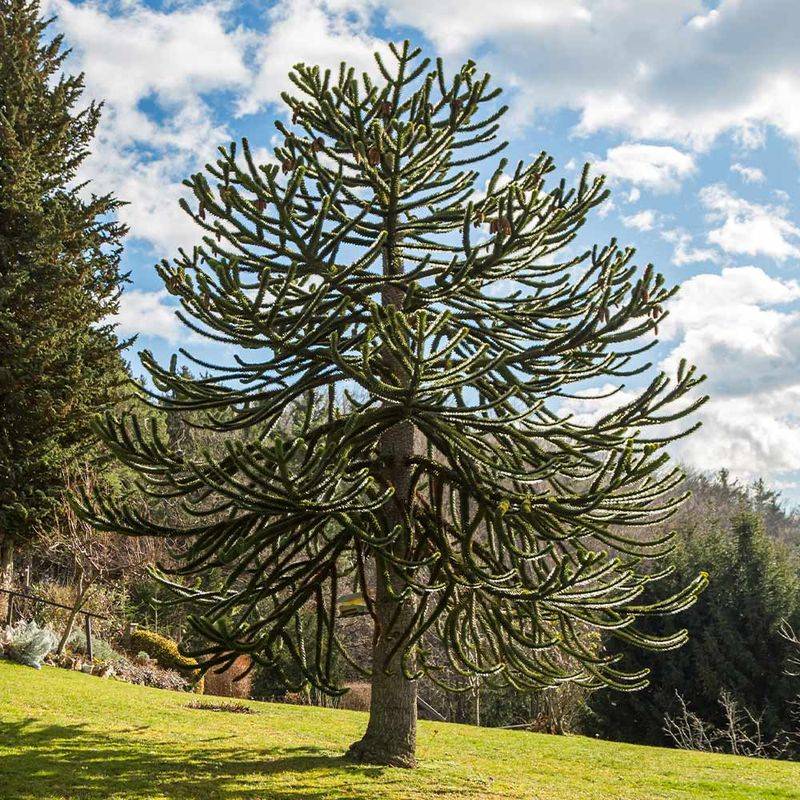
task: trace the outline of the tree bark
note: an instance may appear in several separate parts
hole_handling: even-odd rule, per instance
[[[0,588],[5,589],[11,589],[13,582],[14,542],[10,535],[0,533]],[[0,626],[5,624],[10,596],[4,593],[0,593]]]
[[[376,566],[376,595],[375,599],[376,627],[372,658],[372,680],[369,723],[364,737],[350,747],[349,756],[361,762],[409,768],[416,766],[417,683],[405,677],[402,667],[403,641],[407,636],[415,611],[415,600],[408,597],[400,603],[395,596],[404,587],[390,572],[388,581],[380,562]],[[390,526],[405,524],[403,510],[409,501],[411,470],[407,459],[417,451],[416,443],[419,435],[412,422],[403,422],[386,432],[381,441],[381,453],[387,464],[387,478],[395,488],[395,494],[386,510],[387,522]],[[398,548],[404,550],[405,542],[398,542]]]
[[[406,679],[402,668],[403,640],[409,634],[417,603],[412,595],[399,603],[397,596],[405,587],[389,566],[387,577],[380,555],[376,555],[375,612],[376,619],[372,658],[372,680],[369,723],[364,737],[351,746],[348,755],[361,762],[411,768],[416,765],[417,683]],[[394,495],[384,507],[386,523],[390,529],[398,525],[407,528],[407,516],[411,503],[411,485],[412,469],[409,459],[420,452],[420,434],[411,420],[404,420],[386,431],[380,438],[378,450],[385,482],[394,488]],[[392,222],[383,261],[384,276],[402,276],[404,269],[402,251],[394,236],[394,226]],[[401,280],[382,288],[382,305],[402,308],[406,292]],[[388,369],[399,383],[407,383],[410,379],[402,365],[387,351],[384,355]],[[408,548],[408,531],[394,544],[394,555],[405,556]],[[414,669],[413,656],[410,665]]]

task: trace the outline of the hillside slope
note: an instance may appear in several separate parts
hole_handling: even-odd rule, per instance
[[[297,798],[354,798],[358,800],[404,800],[414,798],[529,798],[537,800],[653,800],[701,798],[720,800],[780,800],[800,797],[800,765],[624,745],[576,737],[556,737],[437,723],[421,723],[419,752],[421,767],[413,772],[347,764],[339,756],[366,724],[364,714],[252,702],[253,715],[213,712],[186,708],[196,696],[143,688],[48,667],[39,672],[0,660],[0,796],[4,800],[143,798],[150,800],[265,800]]]

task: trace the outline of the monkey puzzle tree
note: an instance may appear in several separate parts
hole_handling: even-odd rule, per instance
[[[554,163],[544,154],[509,171],[501,160],[483,193],[476,192],[477,166],[498,153],[499,94],[469,61],[451,80],[407,44],[391,47],[391,64],[377,57],[378,82],[343,65],[337,75],[298,63],[290,77],[300,94],[284,94],[293,125],[276,124],[285,141],[274,151],[278,162],[257,166],[248,145],[220,149],[220,159],[187,181],[195,200],[183,206],[205,232],[203,244],[158,267],[190,328],[239,350],[230,366],[202,365],[212,373],[198,380],[142,356],[156,388],[152,402],[189,415],[227,438],[225,455],[187,457],[134,417],[104,419],[104,439],[155,497],[181,499],[196,521],[182,529],[157,525],[135,508],[94,501],[94,523],[105,529],[175,538],[181,553],[172,589],[199,609],[190,622],[209,644],[199,652],[214,667],[241,651],[270,666],[289,655],[309,683],[335,694],[331,665],[337,651],[347,658],[347,643],[339,636],[342,593],[359,593],[374,624],[371,710],[367,732],[349,753],[364,761],[410,766],[415,762],[416,680],[447,665],[448,674],[491,676],[525,690],[570,682],[632,690],[645,684],[646,669],[628,674],[614,659],[586,644],[593,631],[608,631],[648,649],[667,650],[683,643],[685,632],[658,639],[639,629],[639,618],[679,611],[694,602],[705,576],[659,602],[642,602],[644,589],[664,575],[643,562],[669,550],[669,537],[648,537],[642,529],[667,517],[681,501],[679,471],[668,466],[659,426],[687,415],[703,401],[691,393],[701,379],[682,364],[674,381],[659,373],[634,397],[587,423],[560,411],[570,393],[649,368],[636,358],[655,343],[650,336],[672,291],[652,269],[632,266],[633,251],[611,244],[559,260],[555,255],[573,241],[587,213],[606,197],[602,182],[584,172],[576,189],[544,186]],[[292,433],[275,427],[284,409],[307,398],[308,414]],[[297,622],[315,612],[314,652],[301,649]],[[192,581],[216,566],[227,576],[218,590],[193,588]],[[344,407],[314,414],[313,395],[346,397]]]

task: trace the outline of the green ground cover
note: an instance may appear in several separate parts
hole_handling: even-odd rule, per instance
[[[701,798],[724,800],[800,799],[800,764],[624,745],[578,737],[559,737],[439,723],[421,723],[419,734],[420,769],[412,771],[352,765],[340,758],[349,743],[358,737],[367,720],[361,713],[250,702],[255,714],[233,714],[187,708],[198,696],[145,688],[53,668],[37,671],[0,660],[0,799],[5,800],[70,800],[124,798],[222,800],[280,800],[292,798],[354,798],[358,800],[403,800],[413,798],[494,798],[544,800],[655,800]]]

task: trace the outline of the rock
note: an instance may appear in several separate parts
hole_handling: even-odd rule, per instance
[[[100,665],[96,665],[93,669],[92,674],[102,678],[108,678],[114,674],[114,670],[112,665],[108,664],[104,664]]]

